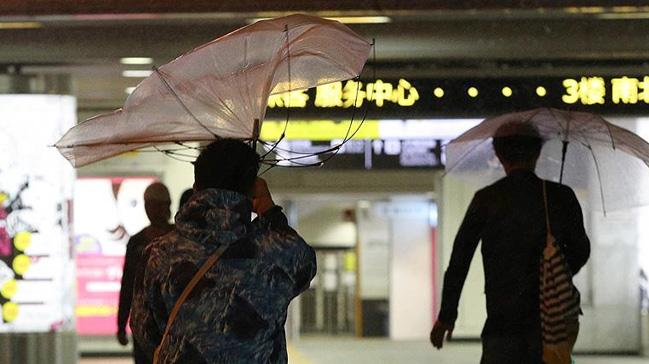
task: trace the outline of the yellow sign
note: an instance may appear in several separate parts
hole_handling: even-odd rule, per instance
[[[583,105],[605,104],[606,84],[602,77],[582,77],[580,81],[573,79],[566,79],[562,82],[567,92],[562,97],[563,102],[570,104],[574,104],[580,101]]]
[[[392,93],[390,101],[397,104],[401,106],[413,106],[418,99],[419,101],[419,94],[416,88],[404,79],[400,79],[397,88]]]
[[[26,252],[25,251],[31,244],[32,233],[25,231],[21,231],[23,232],[18,232],[14,237],[14,244],[16,248],[17,249],[22,252]]]
[[[313,105],[318,108],[329,108],[336,107],[349,108],[353,106],[360,108],[366,102],[374,103],[378,108],[382,107],[388,103],[396,104],[403,107],[409,107],[414,105],[419,98],[419,92],[410,82],[404,79],[400,79],[396,84],[389,83],[379,79],[374,82],[363,84],[362,82],[351,80],[344,82],[336,82],[316,87],[316,94]],[[268,108],[284,107],[299,108],[305,108],[309,99],[309,95],[303,90],[269,96]]]
[[[635,78],[629,78],[625,76],[620,78],[615,78],[611,80],[612,92],[612,101],[616,104],[622,103],[625,104],[635,104],[642,100],[645,103],[649,103],[649,76],[645,76],[642,80]]]
[[[23,254],[20,254],[15,257],[12,264],[12,267],[16,274],[23,275],[28,271],[31,265],[31,259],[27,256]]]
[[[379,122],[375,120],[367,120],[361,125],[361,121],[355,121],[350,125],[350,121],[316,120],[312,121],[289,121],[287,126],[285,121],[264,121],[260,135],[261,140],[278,140],[286,128],[285,140],[301,140],[322,141],[339,140],[351,137],[354,132],[360,127],[360,129],[354,134],[353,139],[379,139]]]
[[[581,80],[571,79],[567,79],[563,80],[563,85],[565,89],[565,93],[562,97],[563,102],[570,104],[574,104],[579,102],[584,105],[604,104],[607,93],[607,86],[603,77],[581,77]],[[642,78],[635,78],[624,76],[615,78],[611,79],[610,84],[610,100],[615,104],[636,104],[642,102],[649,104],[649,75]]]
[[[343,107],[348,108],[354,106],[358,108],[362,106],[363,102],[367,96],[367,92],[362,89],[362,83],[360,82],[350,80],[346,82],[343,91],[342,97],[343,101]]]
[[[343,89],[342,82],[335,82],[326,85],[318,86],[316,90],[316,95],[314,103],[316,107],[326,108],[331,107],[343,107]]]
[[[6,299],[10,300],[15,294],[17,291],[17,281],[14,279],[10,279],[4,283],[0,289],[0,295]]]
[[[307,101],[309,100],[309,96],[306,92],[306,90],[302,90],[298,91],[293,91],[269,96],[268,107],[273,108],[280,107],[299,108],[303,108],[307,106]]]
[[[9,323],[14,321],[18,316],[19,312],[19,307],[16,303],[12,302],[6,302],[2,307],[2,313],[3,319],[4,321]]]

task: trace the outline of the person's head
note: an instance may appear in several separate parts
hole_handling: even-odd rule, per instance
[[[144,203],[146,214],[153,226],[167,225],[171,215],[170,208],[171,201],[169,192],[166,186],[162,183],[156,182],[147,187],[144,193]]]
[[[179,209],[181,209],[189,200],[193,194],[193,189],[189,188],[190,189],[186,189],[182,194],[179,201]]]
[[[234,191],[251,197],[252,195],[259,168],[260,157],[252,147],[242,141],[233,139],[219,139],[208,145],[200,154],[194,163],[194,173],[195,181],[194,188],[198,191],[209,188],[213,188]]]
[[[508,174],[509,170],[517,169],[525,169],[534,170],[543,145],[543,140],[535,126],[529,123],[519,122],[510,122],[502,125],[498,128],[493,138],[493,147],[496,155],[499,159]]]

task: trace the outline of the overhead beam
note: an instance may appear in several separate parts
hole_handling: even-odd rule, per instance
[[[124,0],[3,0],[0,4],[0,16],[21,16],[74,14],[151,14],[223,12],[239,13],[276,12],[361,11],[378,12],[402,10],[477,10],[512,9],[532,9],[543,8],[552,9],[582,7],[594,9],[601,8],[618,8],[644,6],[649,5],[649,1],[635,0],[539,0],[534,1],[524,0],[407,0],[308,0],[274,1],[245,0],[229,1],[199,0],[186,1],[168,0],[146,0],[142,1]]]
[[[649,25],[649,20],[609,21],[591,19],[570,21],[549,20],[474,21],[453,21],[394,23],[388,27],[375,25],[354,26],[357,31],[368,39],[376,39],[377,60],[382,62],[401,61],[426,61],[464,59],[469,60],[540,60],[549,59],[600,60],[649,59],[649,36],[646,30]],[[42,28],[29,30],[0,30],[0,64],[88,64],[116,62],[122,57],[152,57],[158,62],[164,63],[197,46],[235,29],[238,25],[208,24],[173,24],[152,26],[140,25]]]

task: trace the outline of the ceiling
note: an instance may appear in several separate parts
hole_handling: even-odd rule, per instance
[[[466,0],[462,1],[452,0],[302,0],[271,1],[247,0],[230,1],[196,0],[181,2],[174,0],[145,0],[141,1],[125,0],[77,0],[73,1],[63,0],[4,0],[0,5],[0,13],[8,16],[114,14],[149,14],[198,13],[246,13],[265,12],[269,13],[286,12],[371,12],[378,13],[385,12],[421,10],[427,11],[456,10],[480,11],[485,10],[506,10],[583,8],[592,11],[613,9],[628,11],[630,7],[647,5],[647,1],[635,0]]]
[[[259,17],[281,15],[298,10],[326,16],[386,16],[389,23],[349,25],[360,34],[376,41],[376,58],[371,61],[372,70],[382,77],[451,76],[554,75],[575,73],[626,74],[649,73],[649,7],[619,6],[621,2],[553,1],[312,1],[275,2],[242,0],[226,5],[212,1],[175,2],[170,0],[137,2],[116,0],[111,2],[42,0],[36,8],[31,1],[5,1],[0,4],[0,73],[15,78],[14,74],[23,74],[42,80],[41,84],[77,95],[81,114],[85,116],[119,107],[127,96],[125,89],[136,85],[141,78],[122,77],[123,70],[151,69],[151,65],[125,65],[120,63],[121,57],[151,57],[155,66],[166,63],[184,52],[244,25]],[[618,3],[615,7],[592,7],[592,3]],[[561,8],[560,4],[575,5]],[[538,8],[538,4],[552,7]]]

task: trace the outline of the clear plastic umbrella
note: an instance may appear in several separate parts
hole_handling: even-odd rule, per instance
[[[339,22],[306,15],[292,15],[284,17],[260,21],[232,32],[197,48],[162,66],[140,83],[126,101],[122,109],[94,117],[70,129],[55,145],[74,167],[78,167],[128,151],[152,146],[181,142],[206,141],[221,137],[255,140],[264,118],[269,95],[304,89],[353,78],[359,75],[372,47],[368,42]]]
[[[447,174],[471,181],[480,185],[487,185],[504,176],[504,172],[492,148],[492,138],[499,126],[514,121],[534,124],[545,141],[535,172],[542,178],[563,183],[570,186],[580,194],[587,197],[588,204],[594,209],[606,212],[649,204],[649,192],[646,187],[649,186],[649,143],[631,131],[612,124],[598,115],[590,113],[566,111],[548,108],[541,108],[528,111],[507,114],[487,119],[450,142],[446,149]]]

